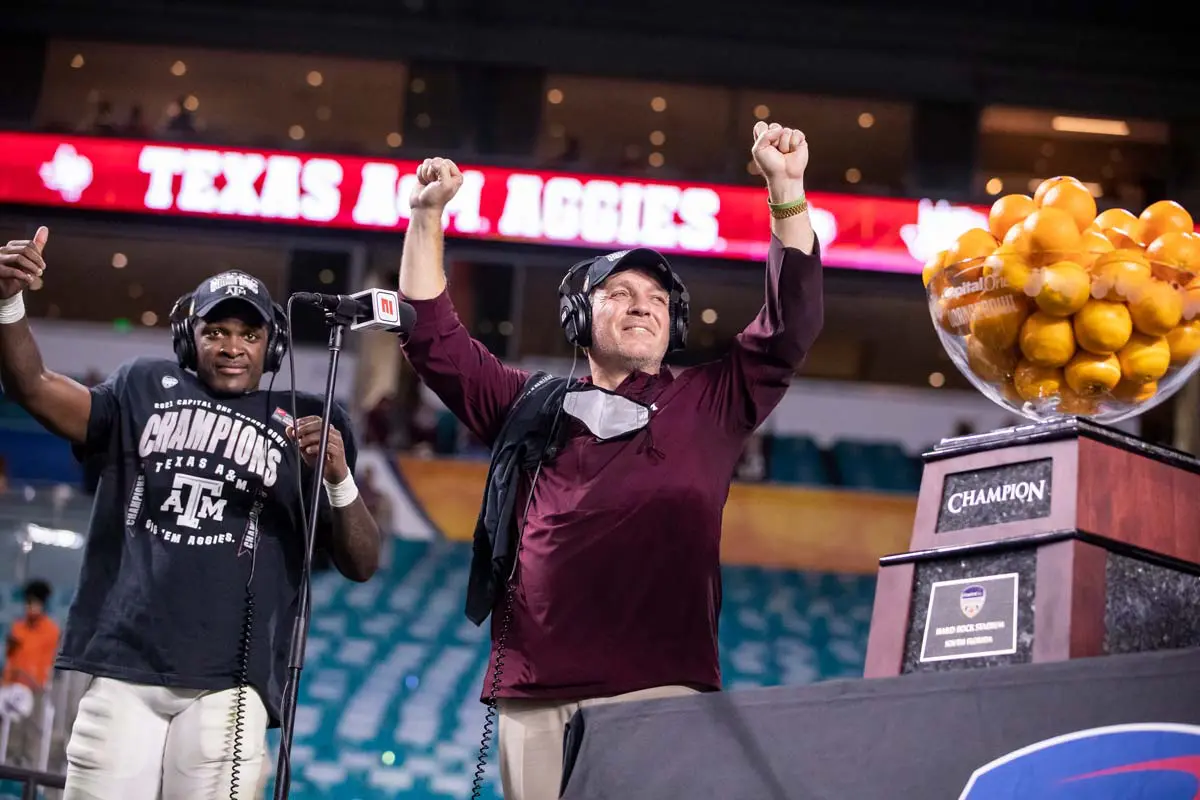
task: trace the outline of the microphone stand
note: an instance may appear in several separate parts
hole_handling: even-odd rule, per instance
[[[330,328],[329,343],[329,364],[325,389],[318,457],[313,473],[305,543],[305,552],[299,587],[299,606],[293,629],[288,664],[288,674],[281,712],[281,737],[274,792],[274,800],[286,800],[290,788],[292,747],[300,678],[303,667],[311,613],[310,590],[316,528],[323,483],[334,391],[345,329],[356,320],[357,303],[348,297],[341,299],[335,311],[326,311],[326,321]]]

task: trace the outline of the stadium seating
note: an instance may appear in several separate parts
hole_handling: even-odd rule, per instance
[[[468,798],[486,709],[479,701],[487,652],[486,630],[471,626],[461,612],[470,549],[461,544],[397,542],[389,577],[357,586],[327,573],[314,582],[314,617],[301,693],[294,758],[294,798]],[[721,635],[724,682],[729,690],[860,676],[873,595],[872,578],[817,575],[740,567],[725,569]],[[499,797],[493,750],[489,759],[485,798]]]

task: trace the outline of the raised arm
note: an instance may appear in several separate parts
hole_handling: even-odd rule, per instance
[[[403,343],[404,352],[420,377],[457,417],[482,441],[490,445],[497,435],[509,408],[528,376],[525,372],[506,366],[470,335],[459,319],[448,296],[443,261],[444,244],[442,218],[446,206],[461,186],[463,178],[457,166],[449,159],[426,159],[417,171],[418,182],[410,199],[412,212],[405,238],[399,277],[399,292],[417,311],[417,321],[412,332]]]
[[[810,221],[804,189],[804,174],[808,161],[808,145],[802,131],[762,122],[755,125],[752,157],[767,181],[767,201],[771,210],[771,238],[765,276],[765,304],[756,317],[737,337],[727,357],[705,368],[711,384],[706,398],[717,421],[731,431],[746,433],[760,425],[783,398],[796,370],[801,366],[823,326],[823,279],[819,248]]]
[[[40,280],[46,266],[42,255],[50,233],[46,227],[40,227],[32,240],[9,241],[0,251],[0,380],[5,394],[28,412],[51,432],[76,444],[85,444],[93,397],[88,389],[74,380],[46,369],[24,312],[22,291]]]

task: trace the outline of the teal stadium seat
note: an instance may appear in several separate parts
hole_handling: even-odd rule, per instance
[[[841,486],[866,490],[913,493],[918,490],[920,476],[919,462],[909,456],[895,443],[860,442],[844,440],[835,443],[830,449]]]
[[[293,759],[293,798],[352,800],[372,798],[427,800],[469,797],[485,712],[479,700],[488,651],[487,624],[477,629],[462,614],[470,550],[466,544],[396,541],[391,569],[365,584],[352,584],[331,573],[316,576],[313,588],[313,619],[301,692]],[[724,681],[728,690],[861,676],[874,589],[873,579],[730,566],[723,571],[723,607],[720,632]],[[499,800],[498,773],[492,748],[482,797]]]
[[[822,453],[814,441],[808,437],[779,436],[771,438],[768,463],[768,479],[773,482],[819,486],[829,485],[830,481]]]

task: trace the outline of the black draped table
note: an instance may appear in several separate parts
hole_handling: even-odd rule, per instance
[[[1052,800],[1194,800],[1200,797],[1200,648],[1091,658],[1064,662],[911,674],[896,678],[827,682],[807,686],[746,690],[585,708],[569,724],[564,755],[564,800],[827,800]]]

